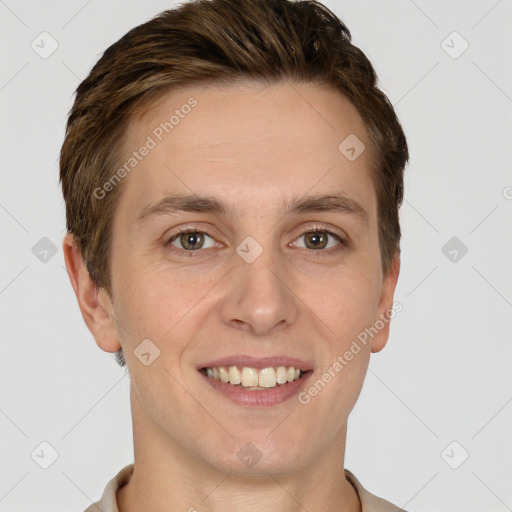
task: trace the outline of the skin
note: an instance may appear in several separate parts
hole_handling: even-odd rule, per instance
[[[133,478],[116,494],[120,512],[187,510],[295,511],[301,507],[309,511],[360,511],[359,498],[343,474],[347,419],[361,391],[371,352],[379,352],[388,341],[389,323],[305,406],[294,397],[275,407],[254,408],[238,406],[210,388],[196,369],[199,364],[227,355],[290,356],[311,362],[314,368],[311,384],[348,349],[357,335],[391,309],[400,264],[397,252],[388,275],[383,276],[378,241],[377,202],[366,150],[352,163],[337,148],[350,133],[369,145],[363,122],[354,106],[341,94],[315,85],[284,82],[271,86],[247,82],[232,85],[195,86],[169,92],[142,115],[133,119],[123,144],[127,155],[141,146],[155,128],[193,95],[199,105],[126,176],[114,219],[112,254],[112,297],[94,285],[69,234],[64,239],[65,262],[85,321],[100,348],[112,353],[122,346],[130,376],[135,464]],[[232,204],[236,215],[184,212],[168,213],[136,222],[141,209],[175,192],[207,194]],[[336,190],[360,204],[367,214],[367,224],[356,214],[341,212],[278,213],[283,201],[304,195],[329,194]],[[166,244],[180,226],[209,234],[189,258],[178,236],[171,245],[182,254],[172,253]],[[331,237],[326,248],[316,250],[306,232],[316,228],[329,230],[350,241],[346,247]],[[148,337],[160,349],[160,356],[147,367],[134,356],[134,349]],[[254,238],[264,250],[256,260],[247,264],[235,250],[248,235]],[[261,452],[261,459],[248,469],[236,454],[249,441]]]

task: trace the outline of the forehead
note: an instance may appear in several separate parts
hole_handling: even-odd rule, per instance
[[[131,121],[125,142],[128,147],[137,145],[139,138],[151,133],[157,140],[174,146],[175,153],[192,149],[199,154],[223,154],[228,146],[231,150],[235,144],[245,143],[247,152],[259,148],[257,143],[263,140],[270,150],[285,142],[296,151],[315,150],[320,142],[332,145],[331,149],[337,155],[340,138],[355,132],[361,139],[366,139],[366,128],[356,108],[342,93],[321,85],[283,81],[270,85],[258,82],[240,81],[233,84],[221,84],[215,83],[181,88],[162,93],[136,116]],[[306,138],[310,141],[307,145],[299,147],[295,143]],[[283,157],[291,156],[279,151]]]
[[[214,84],[188,87],[170,91],[161,97],[131,121],[123,143],[123,154],[127,157],[144,145],[152,147],[131,172],[125,186],[123,201],[131,203],[131,210],[139,211],[149,203],[176,192],[180,192],[227,196],[235,203],[238,197],[240,209],[251,209],[250,198],[264,200],[279,207],[280,198],[302,196],[309,190],[316,193],[342,189],[352,196],[363,196],[374,192],[369,173],[369,151],[365,150],[356,160],[350,161],[340,150],[340,144],[348,137],[355,137],[368,148],[365,126],[356,108],[339,92],[314,84],[285,82],[269,85],[253,82],[244,82],[232,85]]]

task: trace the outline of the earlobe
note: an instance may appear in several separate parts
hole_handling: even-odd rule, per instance
[[[400,269],[400,254],[398,249],[395,253],[388,272],[383,281],[381,295],[374,324],[378,332],[372,339],[371,350],[374,353],[381,351],[385,346],[389,338],[391,315],[393,312],[393,300]]]
[[[112,303],[106,291],[98,288],[91,278],[89,273],[77,246],[73,234],[67,233],[63,241],[63,249],[66,268],[83,318],[88,328],[94,337],[99,347],[106,352],[116,352],[121,346],[112,312]]]

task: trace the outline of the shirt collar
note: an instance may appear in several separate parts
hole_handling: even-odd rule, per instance
[[[406,512],[406,511],[381,498],[376,496],[365,489],[353,473],[345,469],[345,475],[350,484],[354,487],[361,503],[361,512]],[[98,504],[103,512],[119,512],[116,499],[116,491],[128,483],[133,473],[134,467],[134,463],[127,465],[121,469],[117,475],[109,481],[105,489],[100,502]],[[84,512],[96,510],[94,504]]]

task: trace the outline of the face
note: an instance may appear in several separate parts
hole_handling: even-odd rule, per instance
[[[378,351],[387,343],[387,324],[348,358],[344,356],[361,334],[391,309],[398,270],[397,258],[390,273],[383,277],[378,241],[377,200],[369,169],[369,151],[363,151],[354,161],[338,148],[351,133],[369,147],[364,125],[354,106],[337,92],[311,85],[284,82],[271,86],[245,82],[232,86],[189,87],[171,92],[131,123],[123,145],[127,161],[137,151],[137,162],[124,179],[113,224],[112,257],[112,301],[104,293],[100,299],[114,321],[112,330],[89,325],[100,347],[111,352],[122,346],[131,381],[134,420],[142,431],[216,469],[241,472],[296,471],[342,449],[347,418],[360,393],[371,351]],[[247,386],[223,382],[228,378],[234,382],[240,377]],[[292,367],[303,370],[298,380],[288,381],[296,378]],[[172,130],[165,124],[175,112]],[[250,456],[260,459],[254,466],[247,462]]]

